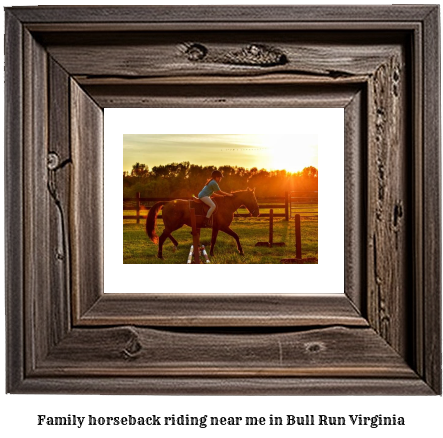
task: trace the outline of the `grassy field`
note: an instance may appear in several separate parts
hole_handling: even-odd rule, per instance
[[[269,218],[235,218],[231,227],[239,236],[245,255],[240,257],[236,248],[235,239],[219,231],[214,251],[215,255],[209,259],[214,264],[265,264],[280,263],[281,258],[295,258],[295,240],[294,219],[287,221],[281,218],[274,218],[274,242],[286,242],[286,247],[255,247],[256,243],[260,241],[267,242],[269,235]],[[173,233],[174,238],[179,242],[178,250],[174,253],[172,243],[168,238],[163,247],[164,261],[156,257],[158,247],[150,241],[145,232],[145,220],[146,214],[144,214],[140,224],[136,224],[134,220],[123,220],[124,241],[123,256],[123,262],[127,264],[154,264],[158,263],[181,264],[186,263],[192,241],[191,229],[185,226]],[[302,252],[303,258],[318,257],[318,217],[305,215],[301,212]],[[206,248],[209,255],[212,229],[201,229],[201,242]],[[163,229],[163,223],[160,218],[157,223],[157,234],[160,235]],[[312,212],[318,208],[314,206],[307,206],[306,211]],[[129,211],[123,213],[128,216]],[[263,214],[269,211],[262,211]]]

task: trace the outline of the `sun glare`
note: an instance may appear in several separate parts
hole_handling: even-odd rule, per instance
[[[260,136],[263,148],[265,148],[268,162],[267,168],[271,170],[285,170],[292,173],[300,171],[304,168],[311,166],[318,167],[317,144],[316,146],[315,141],[307,137],[303,138],[296,138],[292,135],[278,134],[276,135],[264,135]]]

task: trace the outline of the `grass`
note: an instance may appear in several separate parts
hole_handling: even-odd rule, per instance
[[[289,221],[279,218],[274,218],[274,242],[286,242],[286,247],[254,247],[258,241],[267,242],[269,239],[269,218],[246,218],[235,218],[231,227],[239,236],[245,255],[240,257],[237,250],[235,240],[223,232],[219,232],[214,251],[215,255],[209,258],[212,264],[266,264],[279,263],[282,258],[295,258],[295,238],[294,219]],[[161,260],[156,257],[158,246],[152,243],[145,232],[145,218],[138,225],[132,220],[123,220],[124,241],[123,250],[123,260],[125,264],[182,264],[186,263],[192,241],[191,229],[185,226],[173,233],[174,238],[180,243],[175,253],[172,242],[168,238],[163,247],[163,255],[165,259]],[[301,221],[302,245],[302,258],[318,257],[318,216],[302,216]],[[200,239],[209,254],[212,229],[202,229]],[[163,221],[159,219],[157,225],[157,234],[160,235],[163,229]],[[309,207],[311,212],[313,207]]]

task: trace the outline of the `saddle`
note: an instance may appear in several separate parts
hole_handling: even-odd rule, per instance
[[[205,221],[205,218],[210,207],[204,203],[199,199],[194,196],[189,202],[189,208],[195,210],[196,220],[197,224],[197,228],[205,228],[203,225]],[[210,226],[212,227],[214,215],[218,207],[215,201],[216,208],[211,216],[210,221]]]

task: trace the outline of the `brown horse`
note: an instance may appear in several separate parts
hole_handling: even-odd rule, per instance
[[[184,225],[191,226],[189,201],[179,199],[172,201],[164,201],[156,203],[150,210],[146,222],[146,231],[149,237],[154,243],[159,245],[158,252],[158,257],[163,259],[162,252],[162,247],[165,240],[169,237],[176,247],[179,243],[174,239],[171,233]],[[213,222],[210,255],[214,256],[214,248],[218,232],[222,231],[231,236],[236,240],[238,250],[241,256],[244,254],[238,235],[230,228],[231,223],[234,217],[234,212],[242,206],[246,207],[252,216],[259,217],[259,209],[255,195],[255,190],[248,189],[234,192],[232,197],[215,197],[213,199],[217,206],[216,210],[213,214]],[[162,214],[165,228],[159,239],[155,232],[157,216],[162,207],[163,209]]]

